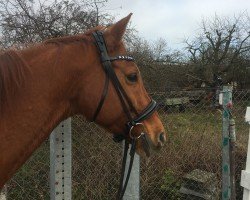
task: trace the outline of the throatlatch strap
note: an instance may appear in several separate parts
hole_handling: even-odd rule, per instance
[[[97,44],[101,57],[101,61],[103,65],[105,72],[110,75],[110,78],[116,90],[118,94],[121,101],[122,105],[125,110],[127,116],[130,115],[129,109],[127,108],[126,103],[127,103],[130,108],[136,113],[134,114],[138,114],[137,111],[133,105],[127,94],[120,83],[112,67],[111,61],[120,60],[134,61],[135,60],[131,57],[126,55],[123,56],[109,57],[108,54],[106,47],[106,44],[103,35],[103,33],[99,31],[93,33],[95,38],[96,38]],[[124,100],[125,98],[126,102]],[[128,110],[128,114],[127,112]]]
[[[132,109],[136,111],[123,88],[122,87],[111,65],[110,58],[108,55],[107,48],[106,50],[106,45],[105,41],[103,37],[103,33],[99,31],[93,33],[94,37],[96,41],[96,44],[100,53],[101,57],[101,61],[103,65],[104,69],[104,70],[109,77],[112,82],[115,89],[121,102],[121,104],[126,115],[129,121],[133,120],[132,119],[132,117],[124,99],[126,99],[127,102],[129,106],[131,106]],[[101,108],[103,104],[104,100],[102,102],[101,100],[99,106],[99,112]],[[95,113],[97,113],[95,118],[97,117],[98,113],[98,112]],[[124,60],[126,56],[123,56]]]
[[[94,122],[96,119],[99,113],[100,112],[105,100],[105,98],[108,92],[109,82],[109,74],[108,74],[104,77],[106,77],[105,80],[105,82],[103,91],[102,95],[98,104],[98,106],[95,112],[92,120],[90,121]]]

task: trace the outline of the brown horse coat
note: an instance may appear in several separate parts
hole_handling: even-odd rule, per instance
[[[81,35],[49,40],[45,42],[29,48],[19,51],[10,50],[5,52],[0,55],[0,160],[0,188],[4,187],[3,186],[50,134],[53,129],[63,120],[76,114],[81,114],[90,119],[98,104],[99,99],[102,92],[105,75],[101,65],[99,55],[92,36],[92,31],[102,29],[100,26]],[[144,87],[136,64],[132,62],[120,61],[115,61],[113,66],[118,77],[121,83],[136,109],[140,112],[148,105],[150,99]],[[97,123],[113,133],[122,133],[127,119],[123,111],[119,100],[113,86],[110,85],[103,107],[97,119]],[[104,30],[104,35],[110,55],[125,55],[126,51],[122,42],[122,38],[131,15]],[[159,149],[162,145],[162,141],[159,141],[159,134],[165,131],[157,113],[154,113],[152,116],[143,122],[147,130],[147,135],[152,149]],[[132,73],[136,73],[138,77],[137,83],[130,83],[125,77]],[[141,154],[143,154],[139,140],[137,147],[137,151]]]

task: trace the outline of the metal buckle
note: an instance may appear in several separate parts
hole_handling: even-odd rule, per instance
[[[131,126],[131,127],[129,131],[129,135],[131,139],[137,140],[145,134],[144,131],[141,132],[139,136],[133,136],[132,134],[132,130],[137,126],[143,126],[143,130],[144,129],[144,125],[141,123],[136,123],[135,125]]]

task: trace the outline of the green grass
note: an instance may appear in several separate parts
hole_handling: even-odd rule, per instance
[[[147,161],[141,160],[141,193],[142,199],[169,199],[179,199],[178,189],[182,182],[182,177],[187,173],[195,169],[199,169],[215,173],[217,177],[218,187],[220,187],[221,171],[221,142],[222,120],[220,112],[210,110],[209,107],[202,105],[197,105],[197,107],[188,107],[185,113],[180,113],[175,109],[171,110],[167,113],[162,110],[159,111],[160,115],[168,133],[168,141],[166,145],[159,155],[154,155]],[[86,123],[82,118],[76,117],[73,122],[73,199],[79,200],[86,199],[114,199],[118,186],[120,171],[122,148],[120,144],[115,144],[107,133],[95,125]],[[8,185],[8,200],[24,199],[25,200],[38,200],[49,199],[49,151],[48,142],[44,143],[33,156],[19,171]],[[243,106],[236,106],[234,111],[235,115],[237,135],[236,161],[237,165],[237,192],[239,200],[242,193],[239,183],[240,175],[240,171],[244,169],[246,154],[248,131],[248,126],[243,122],[244,110]]]

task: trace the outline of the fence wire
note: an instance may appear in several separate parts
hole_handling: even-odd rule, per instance
[[[213,99],[205,89],[199,90],[185,91],[172,89],[171,91],[159,92],[152,92],[151,96],[160,102],[159,114],[164,124],[168,134],[168,141],[161,152],[152,156],[147,160],[141,160],[140,181],[140,191],[141,199],[146,200],[157,200],[166,199],[170,200],[187,199],[196,199],[190,195],[184,194],[187,188],[197,195],[201,195],[198,199],[221,199],[221,165],[222,161],[221,154],[222,115],[221,110],[213,103]],[[118,188],[122,154],[122,145],[113,142],[112,137],[101,128],[94,124],[86,122],[81,116],[74,116],[72,122],[72,154],[73,158],[72,181],[72,191],[74,200],[94,199],[114,199]],[[8,200],[40,200],[49,199],[49,143],[47,140],[32,156],[8,184]],[[244,121],[245,111],[250,99],[250,91],[243,91],[235,90],[233,93],[233,99],[234,105],[233,112],[236,122],[237,143],[236,150],[236,189],[237,199],[242,199],[242,189],[240,185],[240,178],[241,170],[245,169],[248,135],[248,126]]]

